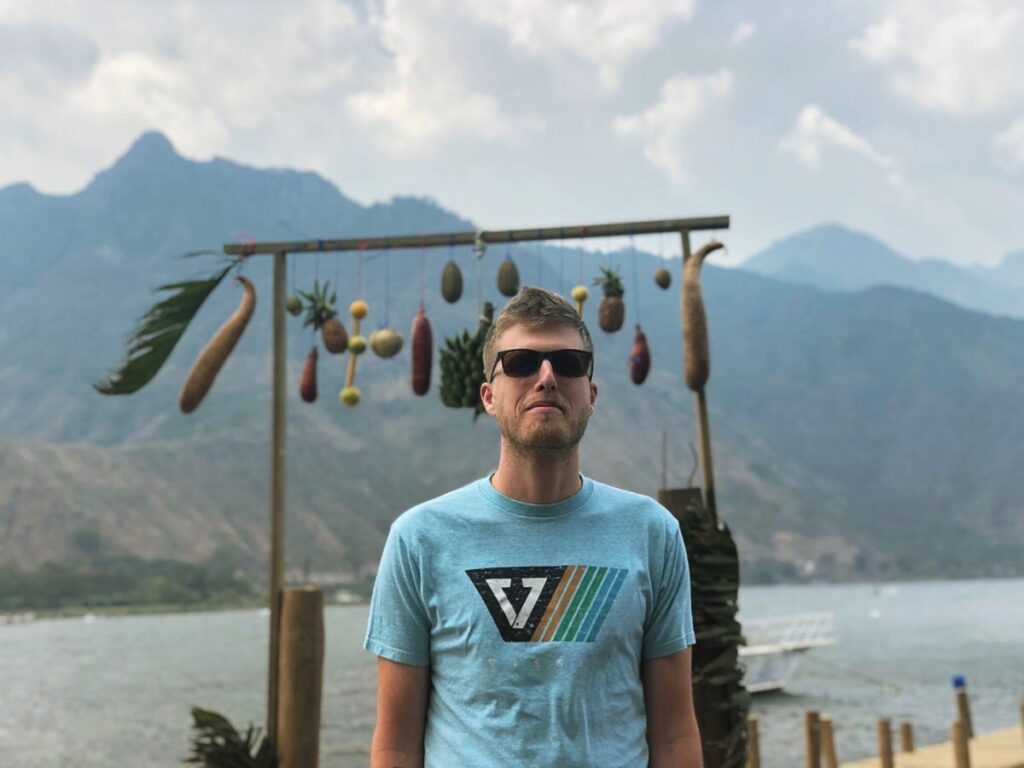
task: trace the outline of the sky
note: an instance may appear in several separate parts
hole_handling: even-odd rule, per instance
[[[1024,3],[1017,0],[729,0],[332,0],[167,2],[127,0],[0,0],[0,186],[26,181],[44,193],[78,192],[147,129],[159,129],[190,159],[224,157],[255,167],[314,170],[363,205],[405,194],[425,196],[487,228],[532,227],[724,214],[731,215],[731,229],[717,234],[730,248],[722,263],[738,264],[772,242],[819,223],[834,222],[869,233],[911,258],[991,265],[1024,245]],[[679,250],[662,237],[650,250]]]

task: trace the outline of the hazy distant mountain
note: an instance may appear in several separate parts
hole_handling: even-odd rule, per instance
[[[796,234],[774,243],[745,262],[742,268],[789,281],[829,290],[848,291],[883,285],[899,286],[929,293],[962,306],[996,314],[1024,317],[1024,296],[1019,289],[1024,283],[1024,253],[1011,254],[996,268],[962,268],[940,260],[914,261],[894,251],[873,237],[835,224],[825,224]]]
[[[0,222],[7,238],[0,320],[0,563],[28,567],[72,553],[83,531],[95,532],[104,549],[193,560],[224,556],[262,567],[267,548],[270,370],[269,259],[255,257],[245,268],[258,289],[257,313],[205,403],[190,417],[176,411],[177,392],[194,356],[239,300],[238,286],[225,282],[210,299],[158,377],[135,396],[102,398],[90,386],[119,363],[126,333],[154,299],[151,288],[211,268],[212,256],[183,261],[174,254],[233,241],[474,229],[472,224],[426,200],[406,198],[361,207],[315,174],[247,168],[221,159],[199,164],[180,157],[160,134],[146,134],[117,163],[77,194],[51,198],[20,184],[0,190]],[[733,526],[749,577],[813,569],[829,577],[1024,573],[1024,480],[1016,467],[1017,444],[1024,429],[1024,322],[969,311],[923,294],[889,287],[838,293],[748,272],[707,267],[704,281],[713,353],[708,391],[721,516]],[[319,402],[307,406],[297,398],[297,377],[312,338],[299,319],[288,318],[289,563],[325,572],[372,569],[391,518],[413,503],[486,473],[497,461],[497,433],[492,421],[442,407],[435,384],[424,399],[410,392],[408,349],[390,361],[364,356],[356,377],[364,398],[354,410],[338,405],[344,361],[321,353]],[[596,334],[599,405],[582,447],[585,473],[652,495],[661,481],[661,430],[669,429],[669,485],[684,485],[692,470],[693,398],[682,382],[677,260],[672,291],[661,292],[651,279],[657,256],[623,251],[584,258],[587,283],[603,262],[621,266],[626,285],[627,327],[616,335]],[[468,248],[363,255],[306,255],[290,260],[289,289],[309,287],[315,276],[337,283],[341,308],[355,298],[361,277],[370,331],[386,321],[406,334],[422,295],[437,343],[477,323],[476,260]],[[507,252],[517,260],[522,281],[568,292],[578,277],[579,252],[559,247],[492,247],[481,263],[482,298],[500,304],[493,278]],[[652,345],[653,372],[642,388],[629,383],[627,369],[632,325],[640,320]],[[467,292],[451,306],[439,298],[439,275],[449,257],[462,266]],[[600,299],[594,287],[585,314],[592,321]],[[861,260],[895,267],[877,252]]]

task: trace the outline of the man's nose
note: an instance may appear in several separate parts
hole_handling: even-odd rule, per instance
[[[541,364],[537,374],[537,383],[546,386],[554,386],[556,378],[551,362],[547,359],[541,360]]]

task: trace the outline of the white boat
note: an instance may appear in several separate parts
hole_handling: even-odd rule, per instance
[[[739,648],[739,661],[744,670],[744,684],[749,693],[762,693],[780,691],[787,685],[807,652],[811,649],[835,644],[834,617],[831,612],[775,616],[741,620],[742,632],[747,644]]]

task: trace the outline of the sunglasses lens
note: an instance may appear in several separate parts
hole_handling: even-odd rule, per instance
[[[522,349],[523,350],[509,350],[503,353],[501,360],[502,368],[506,375],[515,378],[529,377],[539,369],[541,362],[541,355],[538,351]]]
[[[548,355],[555,373],[561,377],[574,378],[586,375],[589,365],[589,356],[584,352],[576,350],[559,350]]]

